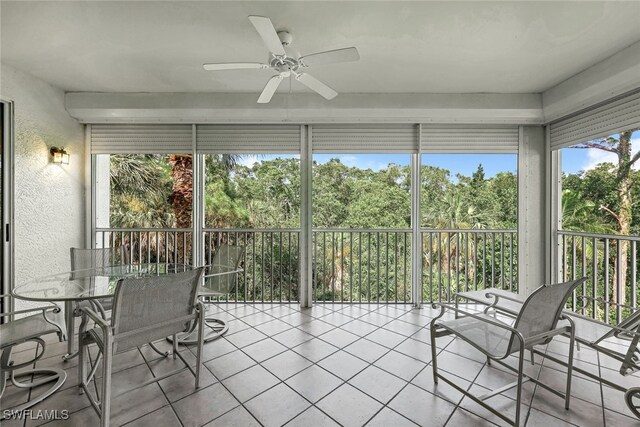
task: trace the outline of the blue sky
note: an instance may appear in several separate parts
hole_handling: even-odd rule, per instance
[[[477,169],[478,165],[482,164],[487,178],[494,176],[499,172],[511,171],[516,174],[517,166],[517,155],[489,154],[423,154],[422,159],[422,164],[443,168],[450,171],[453,178],[458,173],[469,176]],[[410,155],[405,154],[316,154],[313,159],[321,164],[332,158],[339,158],[344,164],[361,168],[377,170],[385,168],[387,164],[392,163],[403,165],[410,165]]]
[[[487,178],[493,177],[500,172],[508,172],[517,173],[517,156],[513,154],[423,154],[422,159],[423,164],[440,167],[449,170],[453,179],[459,173],[468,177],[477,169],[478,164],[482,164]],[[402,165],[410,165],[410,155],[406,154],[315,154],[313,158],[315,162],[324,163],[333,158],[338,158],[346,165],[363,169],[381,170],[391,163]],[[617,158],[614,154],[596,149],[586,149],[564,148],[562,152],[562,172],[567,173],[575,173],[592,168],[599,163],[604,162],[617,163]],[[291,155],[280,155],[252,156],[243,156],[241,163],[251,166],[254,162],[280,157],[299,157]],[[640,150],[640,137],[635,134],[632,140],[633,153]],[[634,167],[640,169],[640,161]]]

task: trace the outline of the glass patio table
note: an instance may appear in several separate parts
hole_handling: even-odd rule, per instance
[[[77,270],[50,275],[34,279],[25,284],[14,288],[12,295],[19,299],[38,302],[65,302],[65,316],[67,327],[67,353],[62,357],[65,361],[77,355],[74,351],[75,331],[75,317],[79,315],[78,308],[79,303],[86,301],[104,316],[104,311],[99,301],[112,298],[118,281],[127,278],[139,278],[172,274],[188,271],[194,267],[187,265],[164,263],[148,263],[144,264],[121,265]]]

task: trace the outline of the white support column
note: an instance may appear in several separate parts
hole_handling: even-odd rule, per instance
[[[562,227],[562,206],[561,202],[562,196],[561,150],[555,150],[551,151],[549,147],[548,152],[548,168],[549,186],[547,190],[549,197],[549,210],[548,214],[549,222],[548,235],[548,247],[549,255],[547,259],[548,269],[548,279],[550,283],[555,283],[561,281],[564,276],[561,259],[561,242],[558,237],[558,232]],[[547,141],[549,142],[548,134]]]
[[[411,299],[414,307],[421,308],[423,302],[422,277],[422,254],[421,221],[421,207],[420,203],[421,187],[421,157],[420,153],[415,153],[411,155],[411,220],[412,234],[411,257],[411,290],[412,288]],[[420,141],[420,130],[417,135]]]
[[[313,302],[312,285],[313,240],[312,221],[312,126],[307,126],[301,125],[301,156],[300,160],[301,164],[301,207],[300,230],[300,263],[299,298],[301,307],[311,307]]]
[[[85,125],[84,151],[83,155],[84,167],[84,195],[85,201],[84,224],[85,232],[84,247],[89,248],[95,247],[95,211],[93,189],[93,174],[94,172],[93,157],[91,153],[91,125]]]
[[[196,125],[192,124],[192,141],[193,175],[193,210],[192,233],[192,263],[196,266],[201,266],[205,264],[204,253],[204,237],[203,233],[204,223],[205,201],[204,187],[205,179],[205,160],[204,155],[198,155],[197,150]]]
[[[559,258],[559,249],[558,232],[561,228],[561,194],[562,190],[561,185],[561,150],[551,150],[550,141],[550,127],[545,125],[545,143],[546,181],[546,202],[547,210],[545,231],[547,236],[547,244],[545,248],[545,255],[546,263],[545,277],[548,283],[556,283],[561,276]]]
[[[546,224],[548,216],[546,187],[547,182],[546,173],[546,147],[544,130],[542,126],[521,126],[519,134],[518,170],[518,289],[520,294],[527,295],[545,282],[547,242]]]
[[[91,125],[87,125],[87,131],[89,164],[91,169],[90,174],[90,216],[89,221],[91,228],[89,241],[91,244],[90,248],[103,247],[103,241],[110,242],[109,235],[99,241],[96,240],[96,228],[110,228],[110,162],[111,162],[110,155],[95,155],[91,153],[91,142],[90,144]]]

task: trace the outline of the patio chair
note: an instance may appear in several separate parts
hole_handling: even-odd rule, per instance
[[[101,268],[118,265],[127,265],[129,261],[128,251],[124,245],[118,249],[114,248],[70,248],[70,267],[71,271],[70,276],[71,280],[81,279],[95,275],[95,270]],[[69,331],[75,331],[75,317],[79,317],[81,307],[91,307],[102,314],[103,318],[107,318],[106,312],[112,309],[112,299],[102,299],[94,301],[84,301],[74,305],[70,301],[65,303],[65,318]],[[69,332],[68,336],[69,344],[68,352],[62,358],[66,361],[78,354],[72,351],[74,336]]]
[[[0,314],[0,318],[31,313],[36,313],[15,320],[0,324],[0,379],[1,383],[0,390],[0,399],[6,390],[7,381],[11,382],[15,387],[23,389],[32,389],[54,381],[55,383],[35,397],[31,397],[26,403],[10,408],[0,404],[5,411],[19,412],[31,407],[47,398],[60,388],[66,379],[66,374],[64,370],[51,368],[47,369],[30,369],[16,374],[16,370],[28,367],[32,367],[34,363],[42,357],[45,351],[45,342],[41,337],[55,332],[61,342],[65,336],[64,320],[61,314],[61,309],[52,302],[49,306],[2,313]],[[12,359],[12,351],[16,346],[29,342],[36,342],[35,355],[33,359],[17,364]],[[21,382],[17,380],[21,377],[32,377],[31,382]],[[10,295],[0,295],[0,298],[8,298]],[[38,379],[31,375],[38,375]]]
[[[195,389],[199,387],[202,347],[204,308],[197,298],[198,287],[202,279],[203,267],[185,272],[167,275],[138,278],[122,279],[116,284],[111,322],[109,323],[88,306],[80,310],[96,323],[97,327],[87,330],[81,328],[79,335],[79,369],[80,385],[93,407],[100,416],[102,427],[108,426],[111,400],[111,378],[113,355],[171,335],[174,337],[173,358],[178,358],[185,364],[184,368],[164,374],[142,384],[137,385],[136,389],[176,374],[188,369],[195,377]],[[195,320],[199,323],[195,371],[178,351],[176,335],[188,329]],[[95,382],[96,396],[91,395],[90,383],[96,381],[96,372],[102,358],[102,367],[101,388]],[[94,343],[98,346],[98,353],[93,361],[88,346]],[[120,395],[133,391],[133,389],[118,393]]]
[[[440,306],[440,313],[430,323],[431,335],[432,363],[435,384],[440,379],[505,421],[513,425],[519,425],[522,388],[523,381],[531,381],[557,395],[565,399],[565,408],[569,409],[575,332],[573,321],[561,313],[572,291],[587,279],[581,278],[573,281],[552,285],[544,285],[533,292],[523,303],[515,319],[513,325],[487,313],[470,313],[448,304],[434,304],[434,308]],[[439,372],[437,366],[436,338],[452,334],[462,339],[484,354],[489,364],[494,360],[517,374],[517,381],[479,397],[470,393]],[[523,373],[525,350],[532,350],[534,346],[548,344],[555,335],[568,334],[570,338],[567,367],[567,378],[564,394]],[[513,421],[483,401],[517,386],[516,411]],[[500,361],[515,353],[517,354],[518,369]],[[458,317],[451,320],[440,320],[447,310],[453,311]],[[561,326],[557,326],[560,319],[566,320]]]
[[[578,297],[594,304],[599,303],[628,309],[632,313],[615,326],[565,309],[563,314],[571,319],[575,326],[575,338],[576,348],[579,353],[581,344],[615,360],[620,363],[619,373],[623,376],[630,376],[640,371],[640,310],[600,298],[595,298],[583,295]],[[494,311],[515,317],[522,306],[524,300],[517,294],[501,289],[490,288],[482,291],[472,291],[456,294],[456,307],[461,299],[485,306],[484,312]],[[604,378],[589,371],[573,366],[574,371],[600,382],[610,387],[625,393],[625,402],[633,414],[640,419],[640,387],[627,388],[620,384]],[[546,358],[564,366],[565,362],[547,352],[543,354],[536,350],[534,352]]]
[[[222,244],[217,250],[212,261],[211,265],[207,267],[207,271],[204,277],[204,283],[199,289],[199,298],[204,303],[210,303],[215,299],[228,295],[233,289],[236,283],[238,274],[244,271],[240,266],[245,249],[244,246],[226,244]],[[228,326],[224,320],[210,316],[205,316],[205,324],[206,328],[203,342],[209,342],[223,336],[228,330]],[[196,343],[195,331],[196,325],[192,325],[192,330],[178,337],[179,343],[188,345]]]

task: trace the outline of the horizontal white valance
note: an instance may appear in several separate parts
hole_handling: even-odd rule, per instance
[[[120,153],[143,154],[191,154],[193,150],[191,125],[176,125],[154,124],[147,125],[127,124],[93,124],[90,129],[91,149],[92,154],[112,154]]]
[[[421,129],[420,151],[424,153],[518,153],[519,130],[518,126],[493,126],[471,125],[446,125],[422,124]]]
[[[196,125],[197,153],[222,154],[291,154],[300,152],[301,138],[301,126],[297,125]]]
[[[329,125],[312,125],[311,135],[313,151],[319,153],[408,153],[417,152],[417,146],[418,136],[417,125],[409,124],[363,124],[359,125],[343,124],[333,124]]]
[[[555,150],[607,136],[627,130],[640,127],[640,90],[630,94],[596,106],[550,124],[550,138],[551,148]]]

